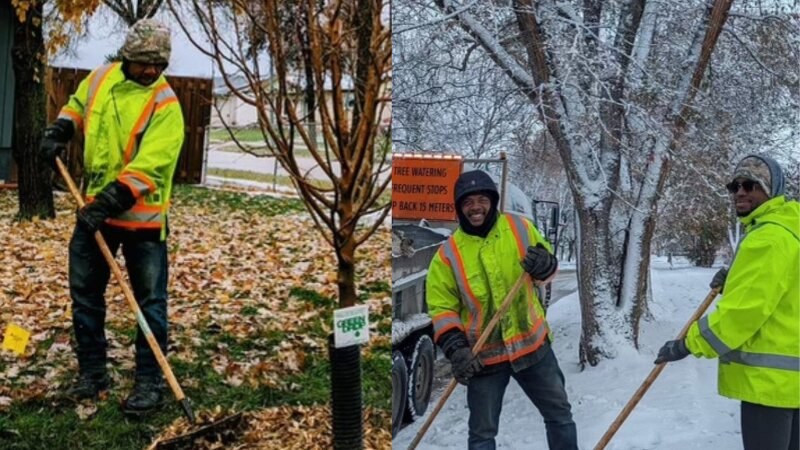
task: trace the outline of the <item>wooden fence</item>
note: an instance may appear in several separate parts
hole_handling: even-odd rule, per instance
[[[212,94],[212,81],[209,79],[167,76],[167,79],[178,98],[183,111],[185,122],[185,139],[174,179],[176,183],[196,184],[201,182],[203,168],[205,145],[205,130],[210,121]],[[48,123],[55,120],[62,106],[67,103],[69,97],[77,88],[79,84],[91,71],[81,69],[63,68],[48,68],[46,82]],[[77,136],[70,144],[67,153],[67,162],[71,173],[78,179],[82,176],[82,140]],[[12,174],[12,182],[16,181]]]

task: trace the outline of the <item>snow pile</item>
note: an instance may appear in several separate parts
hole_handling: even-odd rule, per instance
[[[653,270],[653,286],[654,300],[651,306],[652,320],[643,322],[639,350],[621,347],[617,358],[581,372],[578,365],[578,344],[580,333],[580,313],[577,294],[572,294],[556,302],[547,313],[554,336],[554,349],[566,378],[567,389],[578,430],[579,446],[583,449],[593,448],[632,395],[652,369],[656,353],[664,341],[674,338],[708,292],[708,283],[717,269],[669,268]],[[610,450],[691,450],[740,449],[739,403],[716,394],[717,360],[701,360],[691,357],[668,365],[656,380],[606,448]],[[513,380],[506,391],[497,444],[500,449],[547,449],[544,426],[540,415]],[[421,443],[418,449],[462,449],[466,447],[468,410],[466,404],[466,388],[459,386],[445,405]],[[393,448],[406,449],[426,417],[403,429],[393,441]],[[438,399],[433,399],[429,414]]]
[[[427,314],[412,314],[402,320],[398,319],[393,319],[392,324],[392,346],[400,343],[409,335],[415,331],[423,328],[427,326],[432,322],[430,318]]]

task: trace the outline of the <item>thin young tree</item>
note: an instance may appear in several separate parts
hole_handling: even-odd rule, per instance
[[[269,156],[273,156],[290,177],[321,233],[334,250],[338,264],[339,305],[343,307],[357,304],[355,250],[374,234],[390,211],[388,198],[382,196],[390,182],[389,138],[379,131],[379,118],[387,100],[388,79],[391,68],[391,45],[387,6],[382,0],[306,0],[289,7],[283,2],[272,0],[252,1],[236,0],[226,1],[193,0],[181,3],[170,1],[169,5],[184,32],[200,51],[211,57],[231,94],[257,109],[258,122]],[[308,157],[298,156],[297,144],[308,150],[315,170],[321,170],[326,180],[311,179]],[[358,226],[368,214],[375,219],[369,225]],[[317,127],[322,137],[320,144],[309,127]],[[313,86],[315,101],[309,101],[308,86]],[[180,18],[192,17],[194,24]],[[235,82],[240,77],[244,78],[245,84]]]

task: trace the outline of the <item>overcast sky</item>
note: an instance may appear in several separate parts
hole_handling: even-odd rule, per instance
[[[105,56],[114,53],[122,46],[128,28],[115,16],[103,8],[90,19],[87,36],[77,41],[69,51],[58,55],[51,61],[51,65],[61,67],[73,67],[87,69],[93,69],[105,62]],[[156,17],[169,26],[172,34],[172,52],[169,66],[167,73],[173,75],[190,76],[211,78],[212,73],[212,64],[210,59],[198,51],[188,40],[180,28],[171,17],[165,14],[161,14]]]

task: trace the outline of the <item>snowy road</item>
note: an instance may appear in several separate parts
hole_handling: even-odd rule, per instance
[[[578,344],[580,333],[580,310],[576,293],[571,294],[551,306],[548,315],[554,338],[553,346],[566,379],[567,389],[578,431],[580,449],[592,449],[653,366],[652,362],[658,349],[666,340],[673,339],[690,315],[708,292],[708,283],[717,269],[677,268],[671,271],[664,262],[654,261],[653,282],[654,300],[650,307],[654,320],[641,323],[640,350],[620,345],[616,359],[603,361],[599,366],[581,371],[578,362]],[[667,366],[608,446],[607,450],[734,450],[742,448],[739,427],[739,402],[716,395],[717,361],[689,358]],[[543,449],[547,447],[542,418],[515,382],[511,382],[506,393],[497,444],[499,449]],[[466,448],[468,415],[465,387],[459,386],[443,408],[418,448],[423,449],[462,449]],[[393,442],[393,449],[406,449],[427,416],[399,431]],[[431,411],[437,399],[433,399],[427,413]]]
[[[574,267],[566,267],[568,268],[561,269],[552,283],[551,305],[556,303],[560,299],[565,297],[577,291],[577,275]]]

